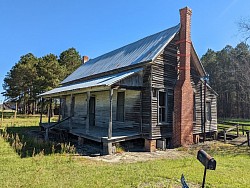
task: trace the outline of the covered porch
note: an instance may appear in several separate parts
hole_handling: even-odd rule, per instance
[[[105,77],[78,84],[63,87],[55,89],[40,95],[43,99],[45,98],[50,102],[48,112],[49,110],[48,122],[43,122],[42,118],[43,108],[41,112],[40,126],[47,131],[45,138],[48,139],[49,130],[53,129],[66,132],[73,135],[78,136],[79,140],[89,139],[103,144],[103,154],[111,154],[112,152],[113,143],[125,141],[134,139],[141,138],[142,134],[142,117],[140,107],[141,109],[141,87],[137,86],[122,86],[116,83],[139,71],[137,70]],[[52,99],[56,99],[54,98],[60,99],[60,105],[58,122],[51,122],[50,112],[52,109]],[[130,111],[134,108],[135,104],[137,108],[136,114]],[[117,101],[123,96],[122,102]],[[127,101],[125,108],[125,97]],[[67,110],[65,113],[65,104]],[[127,100],[126,95],[129,96]],[[118,113],[119,108],[121,112]]]

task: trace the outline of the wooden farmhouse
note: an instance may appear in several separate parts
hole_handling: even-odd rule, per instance
[[[215,135],[217,131],[217,95],[213,90],[206,82],[206,73],[196,53],[190,36],[191,18],[192,11],[187,7],[180,10],[180,24],[137,41],[95,58],[88,60],[87,56],[84,56],[83,64],[63,81],[60,87],[51,90],[40,95],[42,98],[51,99],[55,98],[60,99],[60,111],[59,122],[55,123],[41,123],[41,126],[45,128],[47,132],[55,127],[62,130],[79,137],[79,139],[87,139],[103,143],[103,154],[111,154],[113,146],[117,143],[137,139],[144,139],[145,147],[145,151],[153,151],[157,148],[176,147],[188,145],[203,139],[210,135]]]

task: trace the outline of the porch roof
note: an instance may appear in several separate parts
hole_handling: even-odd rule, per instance
[[[41,97],[49,97],[62,95],[66,93],[67,92],[73,91],[90,88],[104,86],[111,86],[119,81],[132,75],[142,70],[142,68],[139,68],[131,70],[124,72],[115,74],[102,77],[87,81],[79,83],[66,86],[59,87],[46,92],[39,95]]]

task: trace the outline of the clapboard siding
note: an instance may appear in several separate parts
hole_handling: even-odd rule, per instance
[[[114,90],[112,104],[113,112],[112,110],[113,120],[113,129],[119,128],[123,128],[127,127],[134,128],[139,131],[139,128],[141,124],[141,101],[140,97],[141,93],[140,91],[130,90],[120,91],[122,90]],[[92,92],[89,94],[95,98],[95,126],[106,128],[108,128],[109,122],[109,111],[110,107],[109,100],[109,91],[102,91],[98,92]],[[86,126],[87,108],[87,93],[79,94],[73,95],[75,99],[74,109],[74,113],[71,121],[73,128],[80,128]],[[124,117],[125,117],[124,122],[120,122],[116,120],[117,106],[117,92],[125,92]],[[69,116],[70,112],[71,100],[71,96],[66,96],[65,105],[63,105],[65,113],[64,118]]]
[[[115,85],[124,86],[132,86],[136,87],[140,86],[139,87],[143,85],[143,71],[140,71],[140,72],[128,77],[128,78],[122,80],[116,83]]]
[[[151,65],[149,64],[145,66],[144,65],[143,74],[143,81],[142,98],[142,132],[144,135],[148,135],[151,134],[151,85],[150,87],[151,81]]]
[[[151,134],[152,138],[162,138],[171,137],[172,133],[172,129],[173,124],[172,119],[172,113],[174,112],[168,111],[167,116],[167,117],[171,121],[165,124],[159,124],[158,115],[158,92],[159,90],[168,92],[168,89],[173,89],[177,78],[177,69],[176,71],[177,63],[177,59],[176,55],[177,53],[176,38],[163,50],[163,51],[155,60],[152,64],[152,77],[151,82],[152,86],[152,90],[155,90],[155,96],[152,95],[151,100],[151,116],[152,130]],[[169,98],[166,102],[170,104],[169,105],[173,106],[173,96],[172,95],[170,100]]]
[[[196,116],[196,120],[193,129],[193,134],[198,134],[203,133],[204,112],[204,85],[201,81],[196,85],[195,101],[196,107],[195,105]],[[214,93],[209,87],[207,87],[206,94],[206,102],[210,102],[211,106],[211,121],[206,121],[206,132],[216,132],[217,130],[217,97]]]

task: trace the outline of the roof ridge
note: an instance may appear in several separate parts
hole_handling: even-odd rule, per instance
[[[137,40],[137,41],[132,42],[116,49],[110,51],[98,56],[94,58],[89,60],[89,61],[86,62],[87,64],[90,60],[94,60],[100,57],[104,56],[108,54],[119,50],[133,44],[137,43],[137,42],[145,40],[147,38],[149,38],[155,35],[157,35],[161,33],[168,31],[166,30],[170,30],[172,29],[180,26],[180,23],[172,27],[165,29],[161,31],[147,36]]]
[[[70,75],[61,82],[61,84],[68,83],[72,81],[81,79],[89,76],[94,75],[129,66],[137,64],[144,62],[152,61],[156,54],[158,54],[158,51],[162,49],[180,29],[180,24],[177,25],[145,37],[116,49],[103,54],[88,61],[77,69]]]

